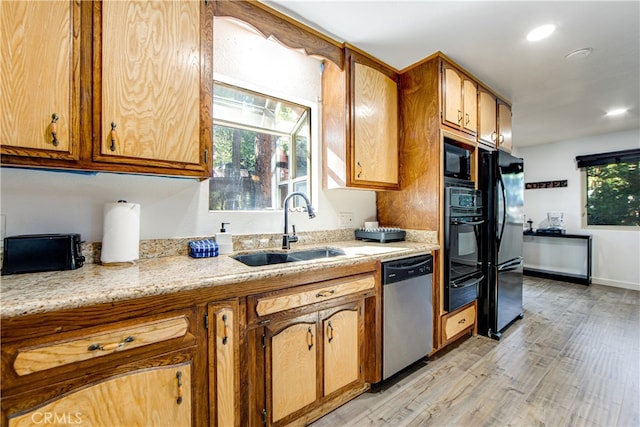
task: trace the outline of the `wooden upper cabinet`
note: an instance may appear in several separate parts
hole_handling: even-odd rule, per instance
[[[345,70],[341,69],[332,62],[325,63],[322,82],[323,90],[323,115],[324,183],[326,188],[350,187],[370,189],[391,190],[399,188],[398,144],[399,133],[398,75],[392,70],[366,56],[347,48],[345,52]]]
[[[479,88],[479,98],[478,113],[479,117],[478,124],[478,141],[495,147],[497,136],[497,100],[495,96],[483,88]]]
[[[505,151],[511,152],[512,148],[512,114],[511,107],[500,99],[498,102],[498,148],[499,148]]]
[[[201,49],[202,27],[206,25],[201,9],[207,8],[204,1],[182,1],[161,2],[130,0],[97,2],[95,20],[100,32],[100,37],[95,37],[95,71],[100,70],[101,79],[96,79],[94,105],[100,113],[94,115],[94,128],[99,129],[93,160],[121,164],[153,166],[204,172],[208,169],[205,163],[210,152],[211,125],[208,114],[201,114],[201,107],[210,113],[211,107],[200,103],[211,99],[206,96],[210,93],[210,82],[205,81],[205,62],[211,60]]]
[[[78,2],[66,1],[44,2],[14,1],[1,1],[0,6],[0,40],[3,50],[0,60],[0,90],[2,94],[2,112],[0,120],[0,142],[2,155],[28,156],[38,158],[76,160],[79,156],[78,146],[79,66],[80,7]]]
[[[477,84],[471,79],[452,66],[443,61],[441,70],[442,76],[442,120],[443,124],[468,133],[475,135],[477,131]]]

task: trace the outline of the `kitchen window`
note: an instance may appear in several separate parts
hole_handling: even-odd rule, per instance
[[[640,226],[640,150],[627,150],[623,151],[576,157],[579,167],[583,169],[585,177],[585,209],[586,225],[593,226]]]
[[[231,85],[215,82],[213,110],[214,125],[213,160],[213,175],[210,181],[209,210],[268,210],[281,208],[285,197],[291,192],[300,191],[310,195],[310,108]]]

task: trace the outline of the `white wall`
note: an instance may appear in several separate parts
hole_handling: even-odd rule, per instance
[[[593,282],[608,285],[640,290],[640,229],[616,229],[612,227],[583,227],[582,217],[583,207],[582,194],[584,183],[584,177],[576,165],[575,156],[636,148],[640,148],[640,128],[627,131],[591,137],[521,148],[517,150],[517,155],[524,158],[525,166],[525,182],[533,182],[557,180],[568,180],[568,186],[564,188],[525,190],[525,211],[526,219],[532,218],[534,228],[538,227],[549,211],[560,211],[564,213],[565,227],[568,233],[593,234]]]
[[[282,232],[283,215],[281,210],[272,212],[229,212],[208,210],[208,196],[209,182],[189,179],[102,173],[94,174],[4,168],[0,171],[1,185],[1,212],[6,218],[6,234],[79,232],[84,240],[91,242],[101,241],[103,207],[104,203],[120,200],[141,204],[141,240],[212,235],[217,231],[221,222],[230,222],[229,231],[235,234],[268,233]],[[354,228],[376,216],[375,192],[354,190],[321,190],[321,185],[320,114],[321,73],[318,60],[284,48],[278,44],[228,25],[223,20],[215,19],[214,70],[217,78],[301,103],[314,108],[312,144],[314,179],[313,204],[318,216],[310,221],[304,213],[291,213],[290,218],[300,232],[339,228],[338,213],[353,212]]]

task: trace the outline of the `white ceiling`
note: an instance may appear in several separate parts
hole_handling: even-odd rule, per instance
[[[514,146],[521,146],[553,142],[640,127],[640,1],[436,1],[420,0],[408,1],[378,0],[370,1],[264,0],[266,4],[340,41],[346,41],[400,70],[437,51],[441,51],[513,104],[513,124]],[[558,28],[548,39],[533,43],[526,40],[526,34],[531,28],[547,23],[555,24]],[[568,60],[564,58],[567,53],[585,47],[593,48],[592,55]],[[605,117],[605,112],[613,108],[629,108],[629,112],[619,117]]]

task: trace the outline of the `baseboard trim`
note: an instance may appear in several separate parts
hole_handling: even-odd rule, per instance
[[[592,284],[596,284],[620,288],[633,290],[640,291],[640,283],[627,282],[607,279],[596,277],[592,277]]]

